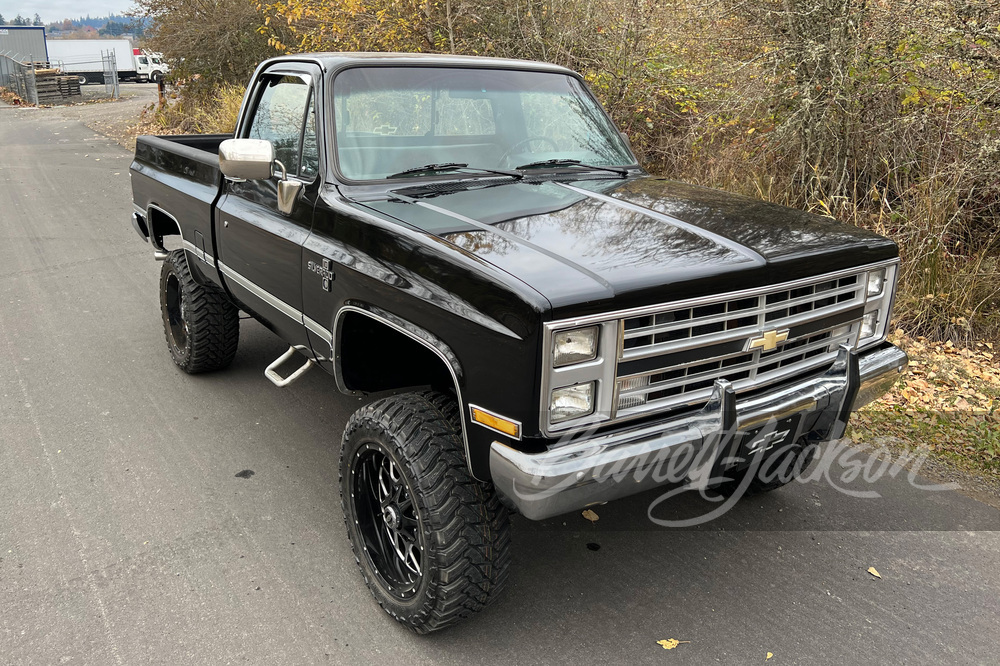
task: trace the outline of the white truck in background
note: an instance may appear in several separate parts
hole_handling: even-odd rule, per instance
[[[159,82],[169,71],[169,67],[163,60],[162,53],[152,52],[147,50],[133,49],[133,56],[136,63],[137,79],[140,82],[152,81],[153,82]]]
[[[81,84],[92,83],[104,83],[105,64],[104,59],[109,52],[113,52],[119,80],[140,82],[159,81],[170,70],[160,55],[134,49],[128,39],[106,39],[75,40],[47,39],[48,56],[50,65],[58,67],[65,73],[77,76]]]

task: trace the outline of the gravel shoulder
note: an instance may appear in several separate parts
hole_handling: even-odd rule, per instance
[[[112,139],[121,146],[132,151],[135,145],[135,127],[141,122],[143,111],[155,104],[158,98],[157,85],[151,84],[122,83],[120,87],[120,98],[116,100],[106,99],[103,86],[91,85],[83,86],[82,90],[85,101],[78,104],[47,109],[46,112],[58,114],[62,118],[77,120],[91,129]]]

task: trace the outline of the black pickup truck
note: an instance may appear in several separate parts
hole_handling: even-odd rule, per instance
[[[386,611],[418,633],[443,628],[483,608],[504,586],[510,563],[509,512],[539,520],[674,482],[732,493],[770,491],[800,474],[820,443],[841,437],[851,412],[886,391],[908,362],[904,353],[886,341],[898,266],[898,247],[884,237],[817,215],[649,175],[577,73],[548,64],[468,57],[338,53],[289,56],[265,61],[252,78],[234,135],[140,137],[131,171],[134,200],[133,226],[163,263],[159,294],[167,343],[175,364],[190,374],[229,366],[237,351],[241,309],[290,345],[264,374],[282,387],[315,365],[329,373],[343,393],[381,395],[355,413],[343,431],[339,482],[348,535],[367,585]]]

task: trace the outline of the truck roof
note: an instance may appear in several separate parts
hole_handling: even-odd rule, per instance
[[[330,71],[356,65],[375,65],[465,67],[530,70],[575,74],[572,70],[554,64],[523,60],[474,56],[443,54],[383,52],[314,52],[280,56],[267,60],[264,64],[285,61],[312,61],[318,64],[325,70]]]

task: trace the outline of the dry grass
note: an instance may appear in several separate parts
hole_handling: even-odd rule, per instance
[[[158,128],[157,132],[149,133],[172,134],[202,133],[207,134],[225,134],[234,133],[246,86],[230,84],[223,84],[209,94],[200,97],[184,96],[179,92],[172,93],[162,105],[155,105],[144,112],[143,117],[146,126]]]

